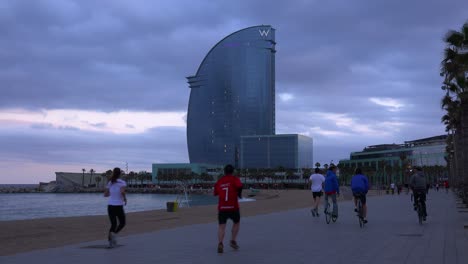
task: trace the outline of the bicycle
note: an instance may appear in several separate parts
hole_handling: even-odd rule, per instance
[[[329,202],[327,200],[327,202],[324,213],[325,215],[325,219],[327,224],[329,224],[331,221],[336,222],[337,218],[337,216],[332,213],[330,209],[331,206]]]
[[[364,212],[362,203],[361,198],[361,194],[357,194],[359,195],[356,195],[357,203],[357,216],[359,220],[359,224],[362,229],[365,224],[364,219]]]
[[[419,195],[417,200],[416,203],[417,212],[419,224],[422,225],[423,223],[424,214],[421,200],[421,195]]]

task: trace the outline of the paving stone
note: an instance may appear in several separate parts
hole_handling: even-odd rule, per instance
[[[430,192],[428,196],[428,221],[420,226],[410,200],[410,196],[405,194],[400,195],[373,197],[368,197],[369,215],[369,222],[364,228],[360,228],[351,202],[339,202],[339,217],[336,223],[326,224],[322,213],[320,218],[312,217],[308,208],[251,217],[242,219],[238,242],[241,248],[238,252],[231,249],[225,241],[225,254],[216,254],[217,236],[217,223],[196,225],[119,238],[123,246],[112,249],[105,249],[106,240],[97,241],[58,248],[30,252],[12,256],[0,257],[0,263],[17,264],[44,263],[52,264],[97,263],[101,264],[110,263],[201,263],[205,264],[218,263],[228,264],[233,263],[354,263],[361,264],[376,263],[380,264],[389,263],[427,264],[433,263],[468,264],[468,231],[463,228],[466,221],[456,210],[453,196],[442,193]],[[226,241],[231,235],[227,232]]]

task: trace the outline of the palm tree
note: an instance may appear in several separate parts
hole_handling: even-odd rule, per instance
[[[89,183],[91,186],[93,174],[95,171],[94,169],[90,169],[90,172],[91,174]]]
[[[84,174],[86,170],[86,169],[83,168],[82,171],[83,172],[82,177],[82,185],[84,188]]]
[[[99,184],[100,186],[99,182],[100,183],[102,179],[101,176],[97,176],[96,178],[95,176],[95,181],[98,188],[99,188]]]
[[[448,155],[453,161],[455,169],[451,176],[452,184],[460,188],[464,188],[464,196],[468,198],[468,190],[466,186],[468,182],[468,164],[468,75],[468,20],[462,27],[460,31],[450,30],[446,35],[444,39],[446,46],[444,53],[444,57],[441,63],[441,71],[440,75],[444,78],[442,88],[446,93],[442,100],[442,108],[448,113],[442,117],[442,121],[446,126],[447,132],[452,135],[452,143],[454,155]]]

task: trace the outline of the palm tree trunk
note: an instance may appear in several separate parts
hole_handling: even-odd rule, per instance
[[[465,96],[461,96],[461,114],[460,127],[461,125],[460,134],[460,139],[461,143],[460,146],[461,162],[459,163],[461,166],[461,173],[460,175],[461,185],[463,192],[463,198],[465,202],[468,198],[468,98]]]

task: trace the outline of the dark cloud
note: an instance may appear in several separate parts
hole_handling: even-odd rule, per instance
[[[194,74],[207,51],[221,39],[232,32],[252,25],[269,24],[276,28],[277,47],[276,66],[277,94],[287,93],[293,96],[288,102],[277,99],[277,123],[279,130],[295,133],[309,131],[315,138],[315,157],[321,161],[346,157],[350,150],[360,149],[369,144],[396,142],[444,133],[441,124],[439,66],[444,46],[442,39],[447,30],[459,28],[467,19],[468,2],[463,0],[431,1],[378,0],[374,1],[286,1],[273,3],[269,1],[143,1],[107,0],[103,1],[53,0],[24,1],[6,0],[0,2],[0,109],[14,108],[35,109],[80,109],[104,111],[133,110],[138,111],[186,111],[190,91],[184,77]],[[108,135],[80,131],[74,127],[53,128],[45,123],[14,132],[1,127],[0,134],[11,139],[2,141],[3,158],[8,158],[10,153],[18,159],[64,162],[87,162],[91,159],[109,164],[121,153],[127,159],[141,164],[153,161],[186,161],[185,132],[160,129],[140,135]],[[399,128],[386,137],[371,137],[361,136],[350,128],[308,113],[343,114],[358,126],[379,130],[382,122],[402,123]],[[370,98],[392,98],[403,105],[397,110],[372,102]],[[337,136],[332,140],[321,131],[341,131],[346,135],[337,147]],[[106,123],[96,123],[95,128],[102,128]]]

